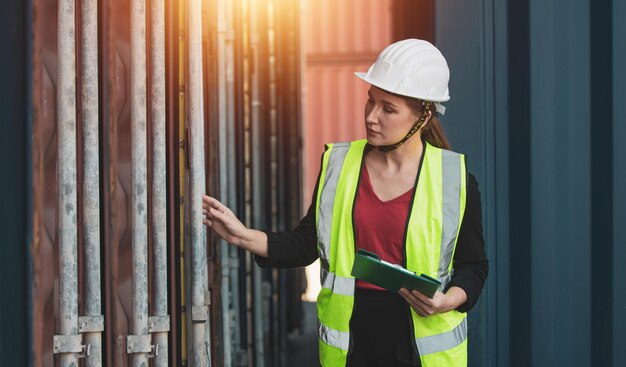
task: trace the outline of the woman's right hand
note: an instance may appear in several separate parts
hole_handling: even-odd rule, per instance
[[[209,227],[219,236],[226,241],[232,244],[250,251],[261,256],[268,257],[267,235],[263,232],[247,228],[234,214],[230,209],[214,198],[206,195],[202,197],[203,203],[203,213],[206,217],[202,222]]]
[[[203,221],[203,223],[212,229],[215,233],[228,242],[238,246],[242,245],[245,240],[245,234],[248,229],[234,214],[231,210],[216,199],[205,194],[203,197],[203,214],[207,217]]]

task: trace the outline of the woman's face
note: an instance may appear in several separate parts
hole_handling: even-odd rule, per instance
[[[400,97],[390,94],[376,87],[371,86],[368,92],[368,99],[365,106],[365,124],[368,143],[375,146],[381,146],[395,144],[403,138],[411,128],[418,118],[407,105],[405,100]]]

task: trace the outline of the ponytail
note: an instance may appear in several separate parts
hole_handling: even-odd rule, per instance
[[[429,110],[432,111],[432,116],[428,121],[421,129],[421,135],[423,140],[436,147],[448,150],[451,150],[451,147],[441,124],[436,114],[436,108],[434,103],[430,103]],[[409,107],[416,116],[421,116],[424,108],[422,100],[414,98],[399,95],[395,94],[404,99]]]
[[[437,117],[433,112],[433,115],[426,125],[422,127],[421,132],[422,138],[430,144],[436,147],[448,150],[451,150],[451,148],[446,135]]]

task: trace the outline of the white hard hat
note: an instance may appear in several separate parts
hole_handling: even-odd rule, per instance
[[[407,39],[392,44],[385,48],[378,57],[376,61],[369,69],[367,73],[355,72],[356,76],[373,85],[386,91],[400,95],[434,102],[438,112],[444,114],[445,108],[439,102],[444,102],[450,99],[448,87],[449,73],[447,62],[439,50],[427,41],[415,39]]]

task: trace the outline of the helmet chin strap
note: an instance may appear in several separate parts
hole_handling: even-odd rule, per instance
[[[424,110],[420,118],[412,127],[406,135],[398,142],[390,145],[378,146],[378,149],[383,152],[386,153],[396,149],[403,144],[417,132],[424,124],[426,120],[430,114],[430,101],[422,101],[422,105],[424,106]]]

